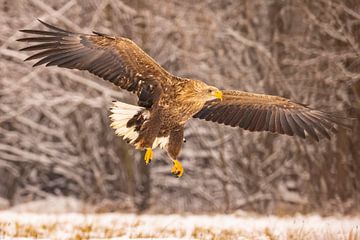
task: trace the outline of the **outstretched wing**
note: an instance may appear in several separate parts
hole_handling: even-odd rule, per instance
[[[47,66],[56,66],[73,69],[86,70],[104,79],[109,81],[122,88],[132,92],[136,93],[145,105],[151,103],[154,98],[161,93],[161,88],[164,84],[169,85],[172,79],[170,74],[159,65],[155,61],[133,42],[128,39],[119,37],[113,37],[95,32],[91,35],[71,32],[53,26],[38,20],[51,31],[33,30],[19,30],[29,34],[39,35],[39,36],[23,38],[17,41],[36,43],[34,45],[20,49],[23,51],[36,51],[36,53],[24,60],[41,59],[33,65],[36,66],[44,64]]]
[[[343,125],[338,118],[328,113],[312,109],[300,104],[295,103],[285,98],[275,96],[251,93],[240,91],[225,90],[223,93],[223,100],[220,102],[209,102],[193,117],[237,127],[236,126],[252,131],[269,131],[292,136],[295,135],[305,138],[306,135],[309,135],[318,141],[323,136],[330,139],[329,132],[336,132],[335,124]]]

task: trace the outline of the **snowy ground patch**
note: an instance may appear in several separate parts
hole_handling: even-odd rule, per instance
[[[281,218],[272,216],[262,217],[253,217],[229,215],[147,215],[125,214],[82,214],[78,213],[56,214],[17,213],[10,211],[0,212],[0,239],[7,238],[40,238],[63,239],[99,239],[103,238],[130,239],[159,238],[182,239],[302,239],[338,239],[355,240],[360,239],[360,218],[337,218],[333,217],[323,218],[316,216],[300,216],[288,218]]]

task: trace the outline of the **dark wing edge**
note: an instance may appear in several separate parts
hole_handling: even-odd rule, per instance
[[[145,96],[152,96],[158,94],[161,82],[166,80],[171,79],[171,75],[158,64],[132,41],[128,39],[114,37],[96,32],[93,35],[77,33],[64,30],[44,22],[38,19],[48,30],[19,30],[27,34],[38,35],[34,37],[27,37],[19,39],[16,41],[33,43],[33,45],[20,49],[20,51],[33,51],[37,52],[24,60],[25,61],[40,59],[33,66],[45,65],[46,66],[55,66],[72,69],[86,70],[126,90],[136,93],[140,96],[146,90]]]
[[[256,94],[239,91],[225,90],[223,93],[223,101],[209,102],[197,113],[193,117],[222,124],[229,125],[233,127],[239,127],[251,131],[266,131],[293,136],[298,136],[302,138],[309,136],[318,141],[322,138],[331,138],[330,134],[338,131],[337,127],[351,128],[346,118],[339,114],[328,113],[310,108],[304,105],[293,102],[285,98],[275,96],[260,94]]]

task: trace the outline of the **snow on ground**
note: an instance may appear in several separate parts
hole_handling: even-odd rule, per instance
[[[323,218],[316,216],[300,216],[288,218],[281,218],[272,216],[262,217],[247,217],[231,215],[146,215],[124,214],[83,214],[77,213],[55,214],[18,213],[11,211],[2,211],[0,215],[0,239],[18,237],[62,239],[88,239],[111,238],[123,239],[136,238],[159,238],[182,239],[302,239],[333,239],[360,240],[360,218],[337,218],[333,217]]]

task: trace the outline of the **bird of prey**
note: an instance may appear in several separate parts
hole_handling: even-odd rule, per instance
[[[258,94],[235,90],[221,90],[202,81],[175,76],[168,72],[131,40],[123,37],[116,37],[96,32],[89,34],[77,33],[61,29],[39,20],[49,30],[19,30],[32,36],[17,40],[23,42],[29,42],[34,44],[20,50],[36,52],[24,61],[39,59],[34,65],[58,66],[64,68],[86,70],[120,87],[138,95],[138,106],[115,101],[111,109],[111,127],[115,129],[115,133],[123,138],[137,149],[146,150],[144,158],[147,165],[153,157],[153,149],[160,147],[166,151],[173,162],[172,173],[179,177],[183,175],[183,168],[178,158],[182,145],[184,133],[184,126],[189,119],[197,118],[254,131],[269,131],[304,138],[309,136],[318,141],[323,137],[330,138],[330,132],[336,132],[336,126],[342,123],[336,116],[322,111],[316,110],[282,97],[262,94]]]

